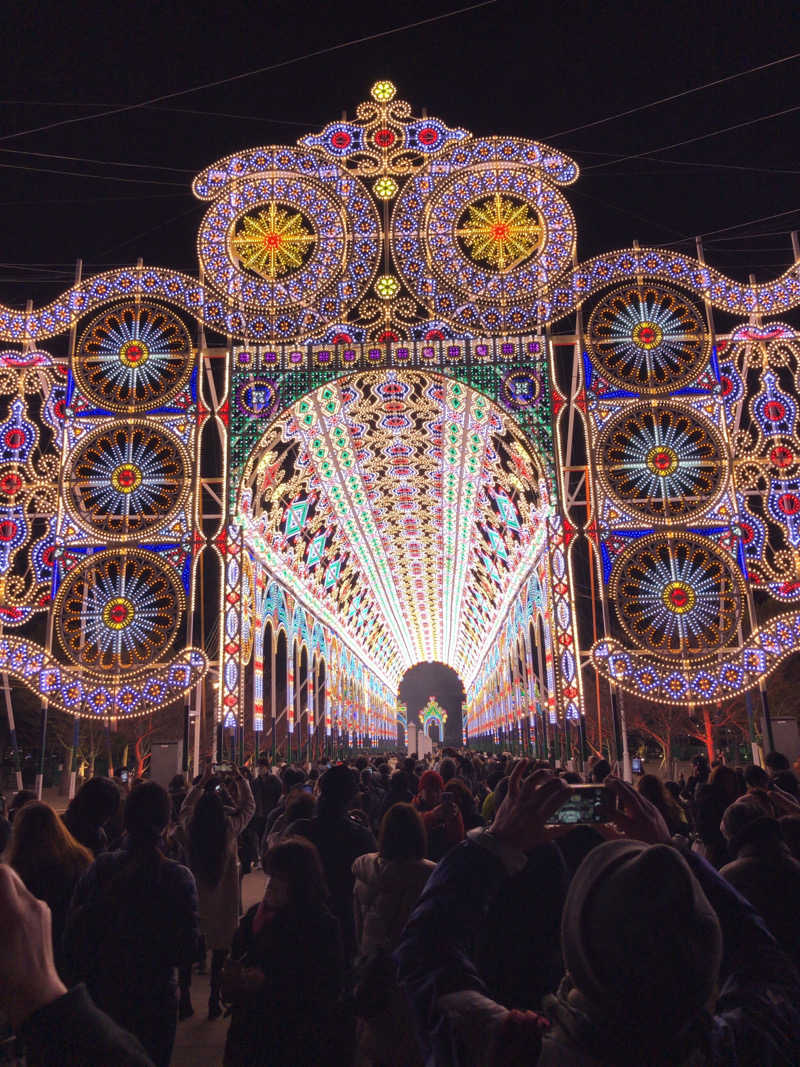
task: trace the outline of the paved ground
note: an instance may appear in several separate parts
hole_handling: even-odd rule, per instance
[[[179,1023],[175,1048],[170,1067],[220,1067],[223,1061],[223,1053],[229,1020],[221,1019],[211,1022],[207,1021],[207,1010],[209,990],[209,976],[194,973],[192,977],[192,998],[195,1014],[192,1018]],[[261,899],[263,894],[264,878],[260,870],[252,872],[243,878],[243,905],[246,910]]]

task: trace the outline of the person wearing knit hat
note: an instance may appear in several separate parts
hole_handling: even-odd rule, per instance
[[[569,797],[569,786],[543,771],[528,775],[524,761],[513,772],[507,794],[490,829],[473,831],[439,863],[407,925],[395,955],[400,980],[413,1007],[418,1037],[427,1063],[451,1067],[692,1067],[699,1064],[727,1067],[797,1067],[800,1044],[800,976],[753,909],[699,856],[674,850],[661,813],[628,784],[610,777],[606,784],[620,805],[602,829],[610,839],[592,850],[577,870],[564,902],[560,931],[565,973],[557,992],[545,998],[542,1013],[511,1011],[491,999],[470,958],[470,948],[503,878],[525,867],[544,873],[554,857],[546,819]]]

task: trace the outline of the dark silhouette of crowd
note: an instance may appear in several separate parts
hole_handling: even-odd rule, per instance
[[[787,758],[772,752],[763,767],[734,768],[698,757],[688,778],[669,782],[649,772],[626,784],[604,758],[594,757],[583,772],[511,756],[448,748],[422,759],[393,753],[275,766],[263,758],[252,768],[206,766],[193,783],[178,774],[168,786],[95,777],[85,783],[62,816],[26,790],[15,795],[0,823],[0,1005],[14,1049],[30,1065],[152,1065],[168,1067],[180,1021],[193,1016],[192,975],[210,968],[209,1020],[226,1016],[225,1065],[315,1067],[500,1067],[709,1065],[774,1067],[800,1063],[800,787]],[[265,885],[261,901],[242,913],[242,878],[259,868]]]

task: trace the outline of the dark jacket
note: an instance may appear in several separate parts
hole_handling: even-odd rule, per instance
[[[153,1067],[153,1062],[147,1055],[136,1037],[119,1026],[93,1003],[85,987],[82,983],[31,1015],[20,1028],[20,1035],[24,1041],[28,1067],[87,1067],[91,1065],[112,1065],[116,1067]]]
[[[364,853],[376,851],[377,845],[372,832],[352,819],[344,812],[325,812],[320,801],[320,815],[312,819],[296,821],[293,825],[293,833],[311,840],[319,851],[330,893],[330,906],[333,914],[339,919],[346,961],[351,962],[356,950],[353,904],[354,877],[352,871],[353,861]]]
[[[436,1067],[507,1067],[562,1064],[595,1066],[597,1062],[563,1041],[557,1027],[547,1031],[547,1021],[531,1012],[513,1012],[490,999],[471,959],[471,946],[492,897],[509,871],[501,850],[490,851],[492,841],[484,837],[481,844],[469,839],[451,851],[437,867],[407,925],[395,955],[401,980],[412,1003],[417,1031],[426,1054],[434,1053]],[[800,1042],[800,977],[749,904],[701,858],[693,854],[686,858],[718,916],[726,949],[720,974],[721,991],[714,1016],[708,1018],[706,1063],[721,1067],[796,1067]],[[520,869],[525,857],[517,852],[512,869]]]
[[[800,969],[800,863],[792,858],[780,837],[780,827],[776,820],[766,818],[749,824],[742,833],[736,847],[736,858],[721,869],[720,874],[744,896],[760,914],[781,948],[789,954]]]
[[[234,937],[231,953],[233,959],[243,959],[248,967],[256,967],[264,973],[264,983],[259,990],[236,1002],[233,1007],[224,1060],[226,1067],[270,1067],[277,1064],[298,1067],[316,1067],[320,1064],[344,1062],[335,1055],[341,1040],[341,1011],[338,1004],[343,985],[344,965],[338,921],[327,911],[316,914],[298,914],[288,909],[268,918],[258,933],[254,933],[254,921],[259,909],[257,904],[244,915]]]
[[[193,875],[186,867],[162,857],[144,866],[135,865],[135,856],[128,850],[102,854],[78,883],[71,904],[64,937],[64,949],[72,980],[85,980],[95,1002],[124,1026],[133,1013],[143,1016],[157,1014],[174,1003],[177,984],[176,967],[194,960],[199,939],[197,888]]]

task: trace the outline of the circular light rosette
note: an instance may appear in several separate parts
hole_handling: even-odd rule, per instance
[[[156,661],[167,651],[174,640],[185,603],[184,591],[173,568],[158,554],[137,549],[128,551],[105,551],[89,557],[70,572],[62,584],[54,606],[57,632],[67,655],[75,663],[95,670],[116,671],[144,666]]]
[[[392,226],[394,258],[409,290],[436,316],[471,330],[493,333],[529,331],[549,317],[548,294],[553,282],[571,265],[577,229],[566,199],[544,175],[539,145],[517,139],[496,137],[462,143],[438,162],[434,172],[426,171],[408,181],[396,204]]]
[[[587,342],[591,356],[603,376],[614,385],[637,393],[654,394],[671,391],[691,383],[704,369],[710,355],[710,339],[701,312],[680,293],[660,285],[627,285],[611,291],[596,305],[589,320]]]
[[[242,415],[248,418],[262,420],[270,418],[277,410],[279,395],[277,386],[273,380],[259,376],[253,376],[245,379],[236,387],[235,395],[236,405]]]
[[[632,642],[639,647],[668,659],[707,656],[735,642],[742,611],[744,584],[740,573],[731,559],[706,538],[683,533],[672,535],[653,534],[634,541],[617,559],[611,577],[609,589],[621,625]]]
[[[133,302],[110,308],[92,320],[82,335],[73,364],[75,378],[82,393],[102,407],[116,413],[138,412],[161,406],[170,400],[185,386],[192,369],[192,345],[186,326],[174,313],[159,305]]]
[[[686,519],[711,506],[723,488],[727,464],[725,447],[715,427],[690,409],[676,404],[663,403],[657,406],[639,405],[625,409],[605,427],[598,444],[598,469],[606,492],[620,506],[649,521]]]
[[[504,404],[509,408],[516,411],[521,411],[536,405],[540,401],[542,390],[541,380],[537,374],[528,370],[512,370],[503,377],[500,388],[500,397]]]
[[[331,322],[342,320],[350,306],[360,298],[372,282],[380,262],[380,223],[376,209],[361,180],[313,153],[297,149],[261,149],[258,170],[225,188],[225,193],[213,202],[200,227],[197,246],[206,279],[230,304],[262,312],[271,338],[286,340],[323,330]]]
[[[79,524],[105,537],[125,537],[153,530],[166,523],[186,499],[190,483],[190,463],[184,447],[174,435],[155,424],[140,421],[115,423],[95,431],[79,442],[69,458],[68,500],[73,519]]]

